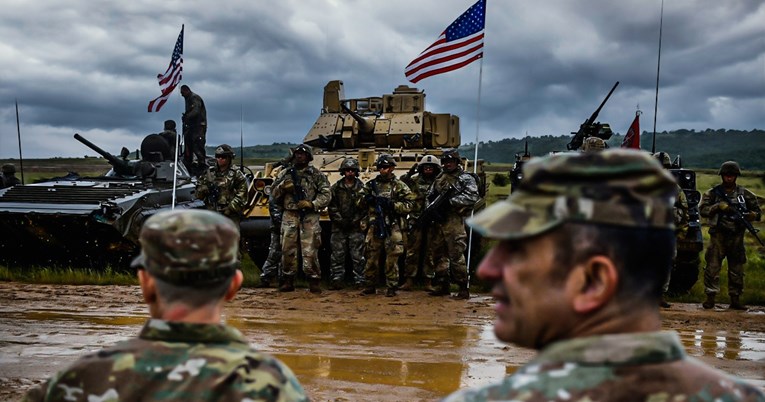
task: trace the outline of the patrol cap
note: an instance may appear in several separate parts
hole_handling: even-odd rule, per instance
[[[520,239],[539,235],[566,222],[573,222],[643,228],[674,229],[673,206],[677,191],[675,179],[649,154],[638,150],[610,149],[593,153],[567,152],[539,158],[532,158],[523,165],[523,176],[518,188],[505,200],[496,202],[465,222],[485,237],[499,239]]]
[[[177,210],[160,212],[147,219],[142,228],[139,239],[141,250],[140,255],[133,260],[131,267],[145,269],[153,276],[166,282],[177,285],[200,287],[218,283],[231,277],[238,267],[239,230],[233,221],[218,213],[208,210],[195,209],[191,210]]]

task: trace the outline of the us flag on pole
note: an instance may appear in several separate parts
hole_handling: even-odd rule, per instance
[[[451,24],[446,29],[433,44],[426,49],[405,68],[405,75],[410,82],[415,83],[425,78],[455,70],[463,67],[481,58],[483,54],[486,0],[479,0]]]
[[[183,54],[183,47],[184,25],[182,25],[182,29],[175,44],[170,63],[164,74],[158,74],[157,77],[161,91],[161,95],[150,102],[148,106],[148,112],[158,112],[166,102],[169,96],[173,91],[181,80],[182,76]]]

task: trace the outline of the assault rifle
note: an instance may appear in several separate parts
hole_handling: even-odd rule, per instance
[[[724,191],[723,192],[719,185],[714,187],[713,192],[732,207],[727,210],[728,215],[736,222],[741,224],[754,236],[761,246],[765,247],[765,243],[763,241],[758,235],[758,229],[754,228],[752,224],[744,217],[744,213],[748,212],[744,204],[742,203],[733,203]]]
[[[415,223],[415,228],[420,228],[428,224],[445,220],[446,216],[444,216],[444,209],[449,205],[448,202],[452,196],[456,189],[451,183],[445,190],[441,192],[431,201],[428,204],[417,219]]]
[[[214,183],[211,183],[208,187],[208,193],[205,202],[208,205],[213,207],[217,209],[218,207],[218,202],[220,195],[220,187]]]
[[[291,167],[288,172],[291,176],[294,185],[293,196],[293,200],[296,204],[302,200],[307,199],[305,191],[301,184],[295,168]],[[301,209],[297,212],[299,212],[300,221],[302,222],[306,214],[306,210]]]
[[[393,202],[389,198],[379,196],[378,188],[375,180],[370,180],[370,184],[374,194],[375,223],[374,230],[375,237],[379,239],[384,239],[390,236],[390,231],[386,223],[385,206],[384,204]]]

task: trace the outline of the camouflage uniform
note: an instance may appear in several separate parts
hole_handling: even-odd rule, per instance
[[[672,332],[647,332],[643,333],[604,335],[560,341],[547,346],[537,357],[498,383],[456,392],[443,400],[446,402],[472,402],[506,400],[531,401],[765,401],[765,394],[752,385],[707,366],[695,359],[686,355],[678,336]]]
[[[195,156],[199,165],[204,165],[206,162],[206,155],[205,151],[207,124],[206,108],[203,99],[197,94],[191,91],[188,86],[182,84],[181,93],[185,100],[185,111],[182,117],[184,132],[185,149],[184,156],[184,162],[190,170]]]
[[[704,271],[704,284],[707,300],[704,304],[704,308],[713,308],[715,295],[720,291],[719,284],[719,277],[723,259],[727,258],[728,264],[728,292],[731,298],[731,308],[744,307],[739,303],[739,298],[743,291],[744,283],[744,265],[747,261],[744,244],[745,227],[740,223],[734,220],[732,210],[736,209],[736,205],[729,205],[727,211],[722,209],[721,203],[727,204],[717,191],[725,193],[729,199],[747,211],[748,220],[759,221],[761,217],[761,211],[755,194],[734,182],[735,187],[728,190],[719,185],[705,192],[700,203],[700,215],[708,219],[710,239],[705,256],[706,264]],[[720,169],[719,175],[729,174],[740,175],[740,169],[735,162],[725,162]]]
[[[221,324],[197,323],[164,320],[154,317],[147,322],[137,337],[83,357],[39,386],[29,391],[24,401],[208,401],[228,400],[307,401],[304,390],[291,370],[277,359],[254,349],[237,329]],[[133,265],[157,280],[190,292],[206,287],[224,285],[234,276],[238,266],[236,258],[240,231],[230,220],[206,210],[177,210],[159,213],[146,220],[139,238],[143,249]],[[209,303],[217,303],[224,299],[222,295]]]
[[[280,276],[282,254],[281,247],[281,226],[283,211],[272,197],[269,200],[269,215],[271,222],[270,234],[269,251],[266,260],[261,268],[260,282],[262,287],[269,287],[271,280]]]
[[[689,207],[686,194],[682,189],[679,184],[676,184],[677,188],[677,196],[675,201],[673,210],[674,216],[675,232],[678,239],[685,236],[687,232],[689,223]],[[657,152],[652,155],[661,163],[663,168],[670,169],[672,166],[669,155],[665,152]],[[672,269],[670,270],[662,288],[662,292],[665,293],[668,291],[671,278]],[[671,305],[662,299],[661,305],[664,307],[668,307]],[[677,250],[675,250],[675,258],[677,254]],[[673,261],[673,268],[674,266],[674,259]]]
[[[765,401],[765,394],[755,386],[727,375],[686,355],[676,333],[659,331],[661,324],[658,311],[651,310],[653,299],[659,297],[660,275],[669,267],[653,266],[632,266],[628,269],[653,270],[652,274],[615,271],[617,277],[600,290],[616,292],[610,301],[578,309],[582,316],[566,323],[556,323],[558,316],[525,316],[536,321],[515,325],[510,321],[498,324],[504,337],[539,350],[538,356],[498,383],[455,392],[444,400],[449,402],[502,400],[533,401],[727,401],[737,400]],[[528,266],[534,259],[522,256],[526,252],[554,249],[557,245],[548,243],[546,248],[525,248],[564,225],[626,228],[635,237],[647,234],[660,235],[674,229],[672,201],[677,192],[674,178],[641,151],[618,149],[592,153],[564,153],[530,160],[524,167],[524,175],[519,188],[504,201],[496,202],[474,217],[467,220],[467,224],[486,238],[496,239],[508,246],[498,253],[499,257],[518,249],[518,263],[491,261],[478,268],[481,275],[489,278],[496,297],[505,307],[497,309],[498,321],[536,311],[560,312],[577,305],[574,299],[587,294],[588,290],[577,291],[571,296],[571,285],[583,283],[582,271],[574,273],[552,261],[546,266]],[[523,302],[534,302],[533,295],[522,295],[522,288],[547,286],[560,283],[545,296],[566,292],[549,301],[539,301],[540,305],[570,300],[568,307],[540,310],[524,309]],[[617,264],[630,253],[617,251],[617,260],[602,256],[592,257],[582,262],[569,261],[573,269],[596,268],[602,257],[610,261],[604,265]],[[622,275],[629,276],[631,281],[648,280],[651,288],[642,293],[623,292],[618,289]],[[607,330],[595,330],[584,336],[577,336],[583,322],[596,323]],[[629,319],[646,319],[648,327],[636,328]],[[633,314],[630,318],[602,311],[610,309]],[[544,331],[554,331],[556,336],[539,339]],[[537,278],[529,275],[536,269],[546,273]],[[665,244],[659,252],[669,257],[669,246]],[[561,272],[570,272],[568,277],[552,279]],[[575,247],[576,242],[572,241],[561,247]],[[594,251],[600,245],[583,245]],[[565,241],[551,237],[552,241]]]
[[[464,224],[464,218],[470,215],[473,207],[479,199],[478,187],[474,177],[462,169],[459,155],[456,150],[445,151],[442,157],[442,164],[449,159],[457,161],[457,167],[452,171],[444,170],[436,179],[427,198],[432,200],[439,194],[449,190],[450,186],[454,189],[448,203],[448,207],[443,211],[444,221],[435,224],[434,235],[432,243],[438,255],[445,255],[448,259],[441,259],[435,267],[435,280],[438,284],[438,289],[430,294],[437,295],[449,295],[449,286],[450,276],[460,288],[459,298],[469,298],[468,288],[468,275],[465,254],[467,247],[467,235]]]
[[[206,173],[198,178],[196,189],[196,197],[203,200],[207,209],[219,212],[231,219],[238,225],[247,202],[247,183],[246,179],[241,171],[232,169],[231,163],[234,154],[230,146],[226,144],[223,144],[216,149],[215,156],[224,156],[229,158],[229,166],[224,170],[220,170],[218,166],[210,167]]]
[[[321,272],[318,261],[318,250],[321,244],[321,229],[319,224],[320,210],[328,206],[331,197],[330,186],[325,175],[315,167],[309,164],[302,168],[294,166],[281,172],[277,180],[278,184],[273,188],[271,196],[282,206],[283,210],[281,230],[283,279],[291,284],[298,270],[298,247],[302,254],[303,271],[310,281],[318,281],[321,277]],[[299,209],[297,197],[298,187],[302,187],[304,200],[310,202],[311,208]],[[306,152],[312,161],[312,152],[309,146],[302,144],[295,148],[294,152]],[[297,184],[293,178],[293,174],[297,179]]]
[[[2,175],[0,178],[0,188],[10,187],[21,184],[19,179],[15,175],[16,170],[14,164],[4,164],[2,167]]]
[[[416,227],[417,221],[426,205],[428,192],[441,170],[438,160],[434,155],[424,155],[415,167],[417,172],[413,174],[407,173],[400,178],[414,192],[415,198],[412,210],[409,215],[406,236],[406,252],[403,275],[406,281],[404,286],[410,289],[413,279],[417,276],[419,265],[422,258],[423,273],[426,281],[426,288],[429,288],[430,282],[435,275],[433,248],[423,248],[423,242],[433,238],[433,226],[424,224]],[[434,171],[432,176],[428,177],[423,174],[423,168],[427,165],[433,166]]]
[[[392,174],[388,177],[377,176],[365,184],[358,204],[359,208],[367,208],[368,213],[366,222],[362,223],[362,229],[366,231],[365,240],[366,246],[365,255],[366,263],[364,271],[366,289],[361,293],[366,294],[374,294],[377,280],[379,260],[385,251],[385,271],[387,291],[386,295],[393,296],[398,285],[399,278],[398,261],[399,257],[404,251],[404,242],[402,230],[406,215],[411,211],[415,196],[406,184]],[[395,160],[389,155],[381,155],[376,162],[378,169],[382,167],[396,166]],[[380,227],[384,228],[385,236],[380,238],[381,233],[377,233],[376,226],[380,220],[376,211],[378,203],[384,215],[384,221]]]
[[[363,284],[364,256],[364,234],[361,229],[361,222],[365,217],[365,209],[356,207],[364,184],[357,177],[351,187],[346,186],[344,177],[332,185],[331,190],[332,195],[328,208],[329,216],[332,222],[331,245],[331,264],[330,269],[333,288],[341,287],[345,272],[346,250],[351,257],[355,284]],[[355,171],[358,176],[359,164],[355,159],[350,158],[343,161],[339,171],[343,172],[350,169]]]

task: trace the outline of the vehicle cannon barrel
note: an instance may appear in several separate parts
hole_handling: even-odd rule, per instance
[[[363,135],[372,134],[374,130],[374,120],[366,118],[353,111],[344,104],[340,104],[343,111],[351,116],[355,120],[356,120],[359,126],[359,133]]]
[[[112,166],[115,172],[120,175],[135,175],[134,168],[126,160],[118,158],[102,149],[77,133],[75,133],[74,138],[104,157]]]
[[[586,121],[582,124],[577,132],[571,132],[575,135],[567,145],[567,150],[577,150],[582,146],[584,139],[590,136],[594,136],[607,141],[611,136],[613,134],[608,124],[595,122],[601,110],[619,84],[619,81],[617,81],[599,106]]]

